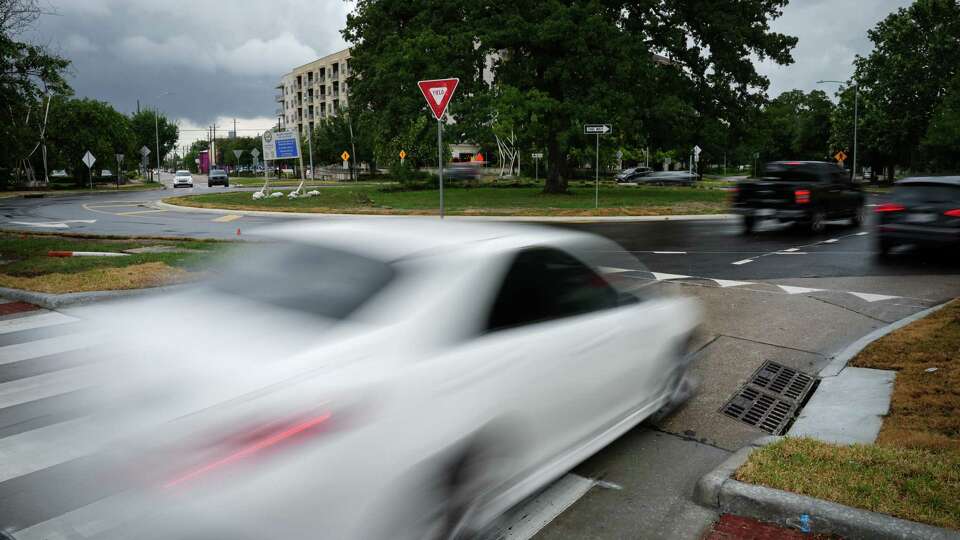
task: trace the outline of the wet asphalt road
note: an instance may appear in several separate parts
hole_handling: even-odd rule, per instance
[[[949,254],[906,251],[887,262],[876,258],[871,223],[859,229],[837,222],[817,236],[786,225],[766,225],[750,236],[742,235],[737,220],[696,221],[602,222],[555,224],[608,236],[639,259],[634,270],[644,269],[661,274],[659,286],[700,299],[705,312],[704,333],[693,369],[701,381],[700,392],[671,416],[638,427],[573,471],[573,477],[603,481],[568,503],[568,507],[538,534],[538,538],[695,538],[715,515],[691,502],[695,480],[743,444],[765,433],[720,415],[718,410],[764,360],[772,360],[813,375],[843,346],[885,324],[960,295],[960,263]],[[113,193],[40,199],[0,199],[0,229],[221,238],[254,237],[256,227],[284,222],[286,218],[238,216],[158,209],[153,202],[169,196],[212,191],[198,182],[198,188],[149,192]],[[83,475],[83,459],[0,481],[0,526],[13,523],[18,529],[50,519],[83,505],[83,501],[44,502],[44,493],[54,493],[59,484]],[[0,446],[7,436],[30,434],[34,423],[60,422],[55,397],[41,403],[0,412]],[[22,343],[35,336],[0,335],[0,346]],[[65,352],[43,360],[72,366],[73,357]],[[624,272],[625,279],[647,279],[634,272]],[[10,371],[11,382],[24,376]]]

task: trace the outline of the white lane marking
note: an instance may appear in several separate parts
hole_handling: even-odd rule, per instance
[[[0,347],[0,365],[71,351],[92,345],[99,341],[99,336],[88,334],[73,334],[42,339],[24,343]]]
[[[835,239],[829,239],[822,242],[824,244],[829,244],[838,242],[838,239],[834,238]]]
[[[716,282],[719,287],[723,288],[740,286],[747,285],[753,285],[756,283],[748,282],[711,278],[712,281]]]
[[[8,223],[12,224],[28,226],[44,228],[70,228],[67,224],[60,222],[32,222],[12,221],[8,221]]]
[[[869,234],[870,233],[865,231],[863,232],[859,232],[854,234],[854,236],[864,236]]]
[[[680,279],[685,279],[691,276],[663,273],[651,272],[654,278],[659,281],[667,280]]]
[[[793,248],[790,248],[782,250],[782,252],[798,252],[800,248],[795,247],[791,247]]]
[[[55,540],[84,539],[93,537],[132,521],[148,512],[151,506],[144,498],[133,493],[121,493],[103,499],[18,531],[11,535],[17,540]]]
[[[98,450],[115,431],[103,421],[96,422],[88,417],[84,417],[35,429],[0,439],[0,482],[28,474],[91,454]]]
[[[15,332],[58,325],[77,321],[79,319],[56,312],[43,312],[38,314],[12,319],[0,321],[0,335]]]
[[[807,255],[808,253],[809,252],[793,251],[785,251],[781,252],[775,252],[772,254],[777,255]]]
[[[574,474],[567,474],[538,495],[511,513],[518,516],[505,524],[492,536],[501,540],[528,540],[536,535],[542,529],[582,497],[595,485],[594,481]]]
[[[894,296],[869,293],[852,292],[848,293],[868,302],[873,302],[892,299],[899,298],[898,296]]]
[[[823,289],[812,288],[802,287],[783,285],[776,285],[785,292],[792,295],[797,294],[803,294],[807,293],[823,291]]]
[[[753,259],[745,259],[731,263],[734,265],[742,265],[753,262]]]
[[[93,384],[93,379],[87,377],[90,369],[82,366],[74,368],[65,369],[25,378],[6,383],[0,385],[0,409],[66,393],[84,388]]]
[[[653,251],[654,254],[687,254],[687,252],[685,251]]]
[[[867,204],[864,206],[869,207],[874,207],[881,206],[878,204]]]

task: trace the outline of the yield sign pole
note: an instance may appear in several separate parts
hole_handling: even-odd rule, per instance
[[[419,81],[418,85],[437,121],[438,145],[439,189],[440,199],[440,218],[443,219],[444,213],[443,170],[442,143],[442,118],[446,108],[459,82],[458,78]]]

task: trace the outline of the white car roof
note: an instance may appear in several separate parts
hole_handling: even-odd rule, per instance
[[[295,222],[257,230],[252,232],[272,239],[321,245],[386,261],[434,254],[466,248],[487,250],[491,253],[510,247],[545,244],[552,245],[592,242],[602,244],[609,241],[593,235],[570,230],[541,226],[500,223],[483,223],[448,220],[442,221],[437,218],[378,218],[374,217],[321,222]]]

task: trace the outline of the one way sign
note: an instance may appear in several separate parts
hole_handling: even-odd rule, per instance
[[[584,124],[584,134],[592,135],[607,134],[612,133],[612,126],[608,124]]]

